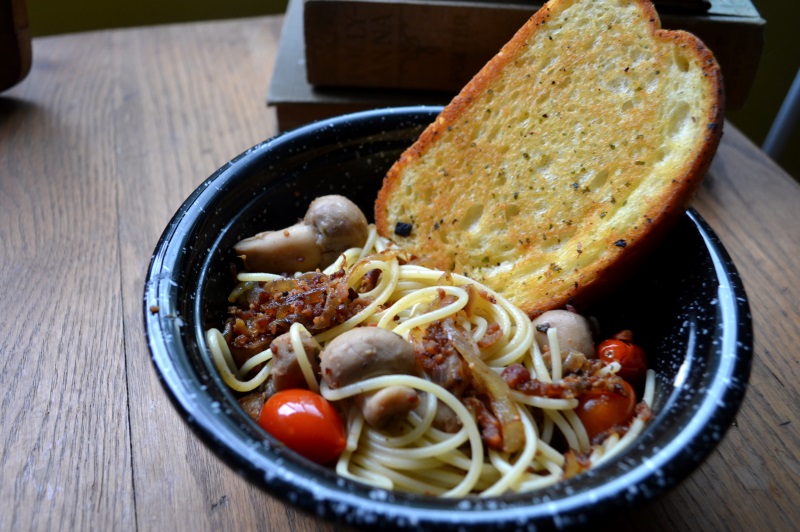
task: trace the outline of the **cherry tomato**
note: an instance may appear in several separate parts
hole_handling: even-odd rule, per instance
[[[635,394],[629,383],[622,381],[623,393],[618,393],[611,391],[596,390],[584,393],[579,398],[579,404],[575,411],[582,422],[588,434],[590,440],[615,426],[627,424],[633,415],[636,401]]]
[[[259,425],[277,439],[299,454],[319,464],[326,464],[338,458],[346,446],[345,429],[340,417],[332,405],[320,395],[305,389],[288,389],[276,393],[267,400],[258,418]]]
[[[623,340],[615,339],[608,339],[599,344],[597,348],[597,356],[606,363],[618,362],[622,367],[617,374],[623,379],[635,387],[639,387],[645,380],[647,369],[647,361],[643,349],[635,344]]]

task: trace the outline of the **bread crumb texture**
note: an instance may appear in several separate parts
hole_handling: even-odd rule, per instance
[[[613,268],[623,268],[642,238],[684,210],[710,162],[721,134],[723,105],[720,72],[710,52],[691,34],[661,30],[653,6],[643,1],[608,0],[552,1],[536,14],[487,66],[482,70],[390,170],[375,206],[379,231],[437,268],[458,271],[486,284],[532,314],[577,300]],[[410,235],[401,238],[392,232],[398,223],[410,224]]]

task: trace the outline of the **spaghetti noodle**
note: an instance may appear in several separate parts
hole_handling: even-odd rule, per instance
[[[482,377],[493,382],[512,365],[523,369],[544,388],[566,390],[563,384],[570,371],[564,366],[555,327],[547,331],[548,345],[540,347],[534,339],[534,328],[528,316],[492,290],[464,276],[406,263],[399,251],[371,228],[365,247],[348,250],[321,274],[334,277],[337,271],[348,293],[357,293],[360,304],[325,329],[311,331],[298,320],[288,328],[292,347],[308,388],[319,393],[338,408],[346,422],[347,444],[336,465],[338,475],[378,487],[446,497],[485,496],[540,489],[588,467],[594,467],[614,456],[642,432],[650,410],[640,406],[630,424],[593,443],[576,411],[580,401],[572,394],[534,394],[502,384],[513,406],[510,414],[520,425],[520,446],[512,451],[488,444],[474,404],[438,383],[425,370],[417,375],[380,375],[336,388],[315,372],[301,340],[311,336],[318,350],[323,352],[331,340],[356,327],[376,327],[395,332],[419,348],[423,334],[446,319],[475,347],[478,360],[471,360],[456,346],[473,372],[476,365],[487,368]],[[205,334],[211,357],[226,385],[239,393],[268,388],[273,354],[268,348],[237,365],[224,333],[212,328]],[[376,429],[367,423],[353,398],[393,386],[403,386],[419,392],[421,405],[387,429]],[[584,377],[599,381],[614,377],[620,364],[583,364]],[[443,404],[456,416],[458,429],[449,433],[436,426],[435,414]],[[272,274],[242,273],[238,278],[241,283],[269,285],[282,279]],[[653,398],[655,382],[653,372],[649,369],[642,401],[649,408]],[[575,457],[580,456],[578,471],[574,471]],[[233,295],[238,296],[247,289],[240,286]]]

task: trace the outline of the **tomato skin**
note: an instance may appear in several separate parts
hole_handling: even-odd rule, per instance
[[[575,411],[585,428],[590,440],[596,436],[616,426],[625,425],[629,422],[635,412],[636,398],[633,389],[628,382],[622,382],[623,393],[618,393],[614,391],[595,390],[583,393],[578,399],[579,403]]]
[[[617,375],[632,385],[637,388],[643,384],[646,377],[647,367],[647,361],[643,349],[637,345],[623,340],[615,339],[608,339],[599,344],[597,348],[597,356],[606,363],[618,362],[621,367]]]
[[[305,389],[288,389],[276,393],[266,401],[259,416],[258,423],[265,430],[295,452],[319,464],[326,464],[338,458],[346,446],[345,428],[338,413],[330,403],[320,395]]]

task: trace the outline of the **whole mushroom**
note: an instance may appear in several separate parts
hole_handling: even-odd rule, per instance
[[[333,263],[340,254],[349,248],[363,246],[367,239],[369,230],[366,217],[356,205],[348,199],[339,195],[328,195],[314,199],[308,209],[302,222],[277,231],[266,231],[240,241],[234,247],[236,254],[242,257],[249,270],[270,273],[292,273],[298,271],[311,271],[317,268],[324,268]]]
[[[412,375],[416,373],[416,359],[412,345],[397,334],[378,327],[357,327],[336,337],[326,346],[321,355],[321,365],[322,377],[331,388],[338,388],[378,376],[397,374]],[[373,392],[363,393],[356,397],[356,402],[368,423],[375,428],[383,428],[396,419],[404,417],[419,404],[419,395],[417,391],[405,386],[392,386]]]
[[[317,245],[322,254],[322,263],[326,266],[334,262],[341,253],[349,248],[363,246],[368,237],[368,222],[362,211],[348,199],[339,195],[327,195],[315,199],[310,205],[303,220],[305,224],[315,228],[317,236]]]
[[[556,334],[563,359],[575,352],[583,354],[587,358],[595,358],[595,349],[591,325],[587,319],[579,314],[566,310],[552,310],[543,313],[532,322],[535,330],[535,341],[542,347],[549,345],[547,331],[551,328],[556,328]]]

